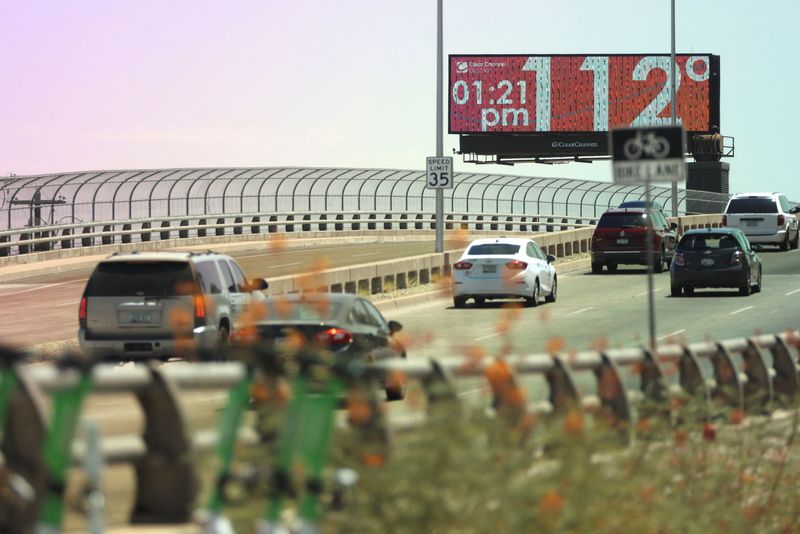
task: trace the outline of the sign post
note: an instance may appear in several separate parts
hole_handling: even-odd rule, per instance
[[[436,203],[435,224],[436,246],[435,252],[443,252],[444,218],[443,209],[444,205],[443,198],[443,189],[452,189],[453,185],[453,157],[428,157],[426,160],[426,188],[432,189],[436,189]]]
[[[686,179],[686,166],[683,156],[685,152],[685,133],[682,126],[669,126],[667,127],[633,128],[615,129],[610,132],[610,142],[614,183],[627,185],[634,184],[644,184],[647,226],[646,241],[648,301],[648,319],[649,347],[651,351],[655,350],[656,334],[653,289],[653,238],[651,182],[670,182],[675,184]]]

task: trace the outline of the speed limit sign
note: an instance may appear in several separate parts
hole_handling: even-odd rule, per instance
[[[442,189],[447,188],[449,189],[453,187],[453,175],[452,171],[453,165],[453,157],[426,157],[426,164],[427,173],[426,178],[426,187],[433,189]]]

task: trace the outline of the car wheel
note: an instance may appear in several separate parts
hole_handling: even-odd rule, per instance
[[[695,289],[691,286],[684,286],[683,289],[685,295],[690,297],[694,296]]]
[[[229,342],[229,333],[227,327],[223,325],[220,325],[218,333],[218,340],[216,349],[216,353],[214,356],[214,360],[227,360],[227,349]]]
[[[616,272],[618,267],[619,266],[615,263],[610,263],[606,265],[609,272]]]
[[[526,298],[526,304],[530,307],[534,307],[538,306],[540,297],[540,287],[538,279],[535,282],[532,295],[531,297]]]
[[[467,298],[462,296],[454,296],[453,299],[453,303],[455,308],[462,308],[466,305]]]
[[[653,263],[653,271],[656,273],[662,273],[664,269],[664,259],[665,255],[663,247],[662,247],[659,254],[657,258]]]
[[[671,258],[666,258],[665,256],[664,261],[664,266],[665,270],[669,271],[671,264]]]
[[[752,293],[757,293],[761,292],[762,278],[762,273],[760,268],[759,270],[756,284],[752,286]]]
[[[557,297],[557,287],[558,283],[557,281],[557,277],[554,277],[553,282],[552,288],[550,294],[545,297],[545,301],[549,303],[552,303],[556,301]]]
[[[481,307],[485,305],[485,298],[481,297],[475,297],[474,300],[476,306]]]
[[[385,389],[386,401],[397,401],[404,400],[407,387],[407,382],[403,380],[402,384],[398,384],[390,387],[386,387]],[[407,355],[405,351],[399,356],[403,359],[407,359]]]
[[[670,289],[672,298],[673,297],[680,297],[682,293],[682,289],[681,286],[671,284]]]
[[[789,248],[790,243],[789,242],[789,233],[787,230],[784,240],[780,243],[779,247],[781,251],[787,251]]]
[[[794,249],[798,249],[800,246],[800,230],[798,230],[797,234],[796,232],[795,238],[791,243],[791,248]]]
[[[748,272],[743,283],[739,288],[739,294],[742,296],[750,296],[752,288],[750,282],[750,277]]]
[[[591,264],[591,269],[593,274],[601,274],[603,269],[603,263],[593,262]]]

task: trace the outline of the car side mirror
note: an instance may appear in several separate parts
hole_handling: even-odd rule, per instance
[[[677,230],[678,226],[678,224],[674,222],[670,223],[670,228],[673,230]]]
[[[796,205],[789,210],[789,213],[793,214],[797,214],[800,213],[800,205]]]
[[[546,257],[548,264],[553,262],[556,261],[556,257],[554,255],[548,254]]]
[[[388,323],[390,334],[393,334],[402,330],[402,326],[399,322],[394,320],[390,320]]]
[[[261,278],[253,278],[248,285],[248,289],[250,292],[260,290],[264,290],[268,289],[269,285],[265,279]]]

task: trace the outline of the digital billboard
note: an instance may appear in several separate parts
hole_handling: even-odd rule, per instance
[[[661,126],[670,124],[670,65],[670,54],[617,54],[613,55],[449,55],[449,132],[456,134],[539,134],[569,134],[564,139],[579,139],[574,134],[604,133],[616,127]],[[706,133],[719,126],[719,56],[708,54],[680,54],[676,56],[675,77],[678,122],[689,132]]]

